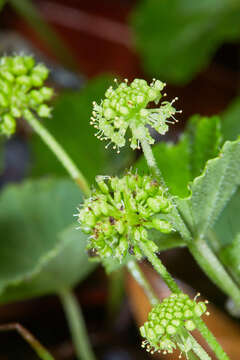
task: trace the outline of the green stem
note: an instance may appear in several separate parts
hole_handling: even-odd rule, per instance
[[[107,306],[108,318],[109,322],[111,322],[116,314],[117,314],[121,305],[124,295],[124,270],[125,269],[121,268],[111,273],[108,278],[108,291]]]
[[[24,117],[35,131],[52,151],[63,166],[67,171],[71,177],[78,185],[81,189],[87,196],[90,195],[90,189],[88,184],[85,178],[72,160],[69,156],[61,146],[49,132],[37,119],[30,111],[26,110],[24,113]]]
[[[165,183],[160,171],[157,165],[156,160],[153,154],[152,149],[147,140],[143,139],[141,141],[141,145],[143,153],[145,157],[149,168],[152,175],[158,179],[165,188]]]
[[[79,303],[78,302],[73,293],[70,290],[66,289],[60,292],[59,294],[68,322],[72,337],[78,360],[95,360],[95,356],[92,350],[89,340],[84,320]]]
[[[189,335],[191,339],[192,351],[197,355],[200,360],[211,360],[211,358],[203,348],[190,333]]]
[[[225,269],[221,262],[218,259],[206,242],[202,240],[198,240],[188,245],[190,251],[197,262],[209,278],[221,289],[232,298],[235,303],[240,307],[240,291],[238,287],[234,282],[231,277]]]
[[[12,323],[8,324],[0,325],[0,331],[12,331],[14,330],[18,332],[22,337],[32,348],[38,355],[42,360],[54,360],[53,356],[49,353],[47,349],[24,327],[17,323]]]
[[[206,273],[216,284],[231,296],[236,303],[240,305],[240,292],[238,288],[226,271],[215,255],[211,250],[206,243],[202,241],[192,242],[192,236],[180,215],[175,205],[171,214],[174,219],[175,226],[189,246],[189,248],[194,257]],[[144,242],[141,242],[141,247],[143,252],[155,269],[161,276],[172,292],[180,293],[181,291],[167,270],[158,258],[148,247]],[[153,154],[151,147],[145,139],[141,140],[142,149],[151,173],[158,179],[168,195],[168,190],[166,186]],[[215,338],[201,319],[199,319],[199,324],[202,324],[199,329],[205,338],[220,360],[229,360],[229,359]],[[196,348],[196,352],[203,356],[203,360],[208,359],[203,352]]]
[[[195,317],[195,323],[199,331],[208,344],[215,354],[219,360],[230,360],[230,359],[226,353],[225,353],[220,344],[219,344],[214,336],[205,324],[203,320],[200,318]]]
[[[181,291],[175,281],[155,253],[150,249],[149,248],[147,243],[141,240],[140,244],[139,244],[143,252],[147,258],[154,268],[160,275],[169,288],[173,293],[181,293]]]
[[[202,358],[195,353],[194,351],[195,343],[192,342],[192,337],[190,333],[184,328],[182,328],[179,332],[179,334],[175,336],[175,340],[178,347],[181,352],[185,353],[187,359],[190,360],[195,360],[200,358],[200,360],[211,360],[211,358]],[[198,343],[197,345],[201,348],[201,347]],[[202,349],[203,352],[205,353],[206,352]],[[190,341],[190,345],[189,343]]]
[[[150,302],[152,306],[154,306],[159,303],[159,300],[152,290],[151,286],[148,281],[143,274],[138,265],[134,260],[132,260],[127,263],[128,272],[129,271],[133,277],[137,282],[143,289]]]

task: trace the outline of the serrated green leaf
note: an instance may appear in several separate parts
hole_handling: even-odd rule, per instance
[[[236,140],[237,138],[240,134],[240,98],[238,97],[233,100],[233,101],[229,106],[225,112],[221,115],[222,119],[222,133],[225,140]]]
[[[208,230],[213,226],[226,205],[239,186],[240,182],[240,141],[231,142],[227,141],[224,145],[218,157],[208,161],[202,175],[196,178],[191,185],[191,195],[188,199],[184,200],[190,208],[194,224],[195,234],[197,237],[204,238],[207,234]]]
[[[97,174],[117,171],[123,163],[126,164],[130,158],[130,152],[127,148],[121,152],[120,157],[112,150],[106,151],[105,144],[95,137],[96,129],[89,124],[92,110],[92,101],[100,101],[111,82],[110,77],[100,77],[90,82],[82,91],[67,93],[59,96],[56,101],[53,111],[53,117],[43,123],[68,153],[78,166],[87,179],[92,182]],[[33,176],[58,175],[66,175],[65,170],[54,156],[38,136],[34,135],[31,142],[34,158]]]
[[[138,3],[132,16],[131,21],[135,34],[136,45],[142,57],[144,66],[146,70],[149,74],[172,83],[185,83],[191,80],[193,76],[208,64],[211,58],[219,46],[226,41],[231,41],[239,38],[240,34],[240,13],[239,9],[240,5],[240,1],[216,0],[204,0],[200,1],[184,0],[167,0],[163,1],[153,0],[143,0]]]
[[[177,144],[163,142],[153,147],[153,152],[158,166],[172,195],[176,195],[182,198],[189,195],[188,185],[194,178],[200,174],[204,167],[207,160],[218,155],[221,139],[220,124],[220,120],[217,116],[209,117],[202,117],[199,115],[195,115],[189,119],[187,128]],[[143,156],[138,161],[135,166],[140,173],[147,171],[147,163]]]
[[[61,247],[61,243],[58,236],[59,233],[73,222],[73,214],[82,199],[81,193],[78,187],[69,180],[44,179],[39,181],[28,181],[19,185],[11,185],[5,188],[0,195],[0,232],[1,236],[0,247],[0,293],[7,286],[13,284],[17,284],[25,279],[28,279],[39,272],[45,264],[55,257]]]
[[[88,260],[88,256],[85,249],[86,245],[87,236],[79,230],[76,230],[76,225],[71,225],[60,233],[58,235],[59,246],[55,256],[41,268],[40,272],[28,278],[23,279],[18,285],[7,287],[0,296],[0,302],[3,303],[30,298],[47,294],[57,293],[63,289],[75,286],[78,282],[83,280],[96,266],[97,264],[93,263]]]

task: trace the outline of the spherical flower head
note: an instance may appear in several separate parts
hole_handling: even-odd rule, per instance
[[[180,294],[173,294],[166,298],[160,303],[153,307],[148,315],[148,319],[140,329],[140,333],[146,340],[143,341],[142,346],[149,352],[153,353],[157,351],[165,353],[172,353],[177,344],[183,350],[182,343],[178,343],[178,339],[181,338],[181,329],[184,328],[192,332],[196,327],[195,320],[201,317],[205,312],[208,316],[206,305],[207,302],[197,302],[196,299],[190,299],[188,295],[182,293]]]
[[[50,117],[51,108],[45,103],[53,97],[53,90],[50,88],[43,85],[48,76],[48,69],[42,64],[36,64],[34,58],[30,56],[5,56],[0,59],[0,133],[9,136],[15,132],[16,126],[16,119],[24,116],[24,111],[32,111],[41,117]]]
[[[169,233],[174,230],[171,225],[167,220],[159,219],[158,214],[171,212],[171,203],[165,196],[162,188],[159,183],[150,176],[142,176],[130,173],[121,178],[100,176],[96,178],[97,188],[93,192],[91,197],[86,200],[79,211],[78,218],[81,229],[89,235],[88,249],[92,249],[103,259],[107,259],[112,256],[121,262],[128,252],[135,255],[138,259],[142,257],[141,243],[146,242],[152,251],[156,252],[158,248],[154,243],[148,239],[148,229],[154,228],[164,233]]]
[[[139,148],[140,144],[143,139],[148,141],[149,144],[153,144],[154,140],[149,131],[148,125],[155,129],[159,134],[164,135],[168,130],[168,124],[176,121],[174,114],[178,112],[172,105],[176,98],[171,102],[163,101],[159,108],[150,109],[146,106],[151,102],[158,104],[162,96],[161,92],[166,84],[155,78],[149,86],[145,80],[139,79],[135,79],[129,86],[126,79],[126,81],[118,85],[115,90],[112,86],[105,92],[105,99],[101,101],[99,106],[95,101],[93,104],[93,115],[90,123],[98,129],[96,135],[99,139],[110,141],[106,147],[113,143],[113,147],[118,150],[125,145],[126,141],[125,137],[128,127],[131,131],[132,135],[130,141],[130,145],[132,149]],[[173,119],[173,121],[167,119]]]

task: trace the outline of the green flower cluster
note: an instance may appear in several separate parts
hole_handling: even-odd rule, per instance
[[[161,92],[166,84],[158,80],[154,80],[149,86],[146,81],[141,79],[136,79],[128,86],[127,80],[119,85],[116,89],[109,87],[105,94],[106,97],[99,106],[95,101],[93,104],[93,116],[90,123],[100,130],[95,134],[99,139],[104,140],[110,139],[110,141],[106,148],[112,143],[114,144],[113,148],[117,148],[119,153],[119,148],[124,146],[126,141],[125,136],[127,129],[130,128],[132,135],[130,147],[133,149],[139,148],[140,144],[142,140],[147,140],[149,144],[153,144],[154,140],[146,126],[149,125],[154,128],[157,132],[163,135],[168,131],[168,122],[173,122],[167,120],[170,118],[174,119],[173,115],[177,112],[172,105],[177,98],[170,102],[164,101],[159,108],[147,109],[148,103],[154,101],[157,105],[162,96]]]
[[[181,294],[173,294],[166,298],[160,303],[154,307],[152,309],[148,316],[148,320],[140,329],[141,336],[147,339],[142,343],[142,347],[146,348],[147,351],[153,353],[157,351],[159,352],[163,351],[164,354],[168,353],[172,353],[178,343],[178,339],[181,339],[181,330],[183,327],[189,331],[192,331],[196,328],[195,319],[200,317],[205,313],[207,309],[205,304],[207,302],[196,302],[195,300],[191,300],[188,295],[183,293]],[[180,343],[180,349],[181,347],[181,341]]]
[[[35,64],[34,58],[30,56],[6,56],[1,58],[0,63],[0,133],[8,136],[14,133],[16,128],[16,119],[24,116],[24,111],[34,111],[41,117],[50,117],[50,107],[44,103],[51,99],[53,95],[53,91],[51,88],[43,86],[44,82],[48,76],[48,70],[43,64]]]
[[[78,218],[82,230],[90,235],[89,240],[88,249],[94,249],[99,256],[106,259],[110,257],[115,257],[121,261],[129,252],[134,253],[136,257],[140,259],[142,257],[141,242],[146,242],[152,251],[156,252],[158,248],[155,243],[149,240],[147,229],[154,228],[163,233],[170,233],[173,229],[171,225],[167,220],[159,219],[156,215],[162,213],[168,213],[171,209],[171,203],[165,196],[160,184],[150,176],[141,176],[130,173],[121,178],[98,176],[96,180],[98,188],[94,190],[91,197],[84,202],[82,207],[79,211]]]

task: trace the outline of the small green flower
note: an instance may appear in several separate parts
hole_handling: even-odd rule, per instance
[[[42,117],[49,117],[51,109],[49,107],[46,103],[48,101],[53,97],[53,91],[51,88],[43,86],[48,76],[48,70],[43,64],[35,64],[35,60],[30,56],[5,56],[0,59],[0,133],[9,136],[15,132],[16,126],[16,119],[24,116],[24,111],[32,111]]]
[[[195,319],[200,317],[205,313],[209,315],[205,304],[208,301],[202,302],[196,302],[196,300],[191,300],[188,295],[183,293],[181,294],[173,294],[166,298],[160,303],[154,307],[152,309],[148,315],[148,319],[140,329],[140,333],[146,340],[143,341],[142,346],[149,352],[153,353],[157,351],[159,352],[163,351],[164,354],[173,352],[177,344],[181,350],[183,349],[182,342],[178,342],[182,338],[181,329],[184,328],[189,331],[192,331],[196,329]]]
[[[135,149],[140,147],[141,140],[147,140],[149,144],[154,144],[154,139],[151,135],[147,126],[149,125],[159,133],[163,135],[168,131],[168,123],[172,123],[167,119],[172,118],[175,122],[174,114],[182,111],[176,111],[172,105],[176,98],[171,102],[166,101],[162,102],[159,108],[150,109],[146,107],[153,100],[157,105],[162,96],[161,92],[166,84],[158,80],[153,79],[152,83],[149,86],[146,81],[141,79],[135,79],[129,86],[126,80],[115,88],[111,87],[106,91],[104,99],[99,106],[95,101],[93,104],[93,116],[90,123],[98,129],[96,136],[101,140],[105,140],[109,139],[110,141],[106,148],[112,143],[114,144],[113,148],[117,148],[119,153],[119,148],[124,146],[126,141],[125,137],[127,129],[130,128],[132,135],[130,147]]]
[[[150,176],[141,176],[130,173],[121,178],[98,176],[96,180],[98,188],[94,190],[91,197],[85,201],[82,207],[79,211],[78,218],[82,230],[90,235],[89,240],[88,249],[93,249],[101,258],[106,259],[110,257],[115,257],[121,261],[129,252],[133,252],[137,258],[142,258],[141,242],[147,242],[152,251],[156,252],[158,248],[154,243],[148,239],[148,229],[154,228],[164,233],[170,233],[173,229],[171,225],[167,220],[159,219],[156,215],[162,213],[168,213],[171,209],[171,203],[165,196],[160,184]]]

